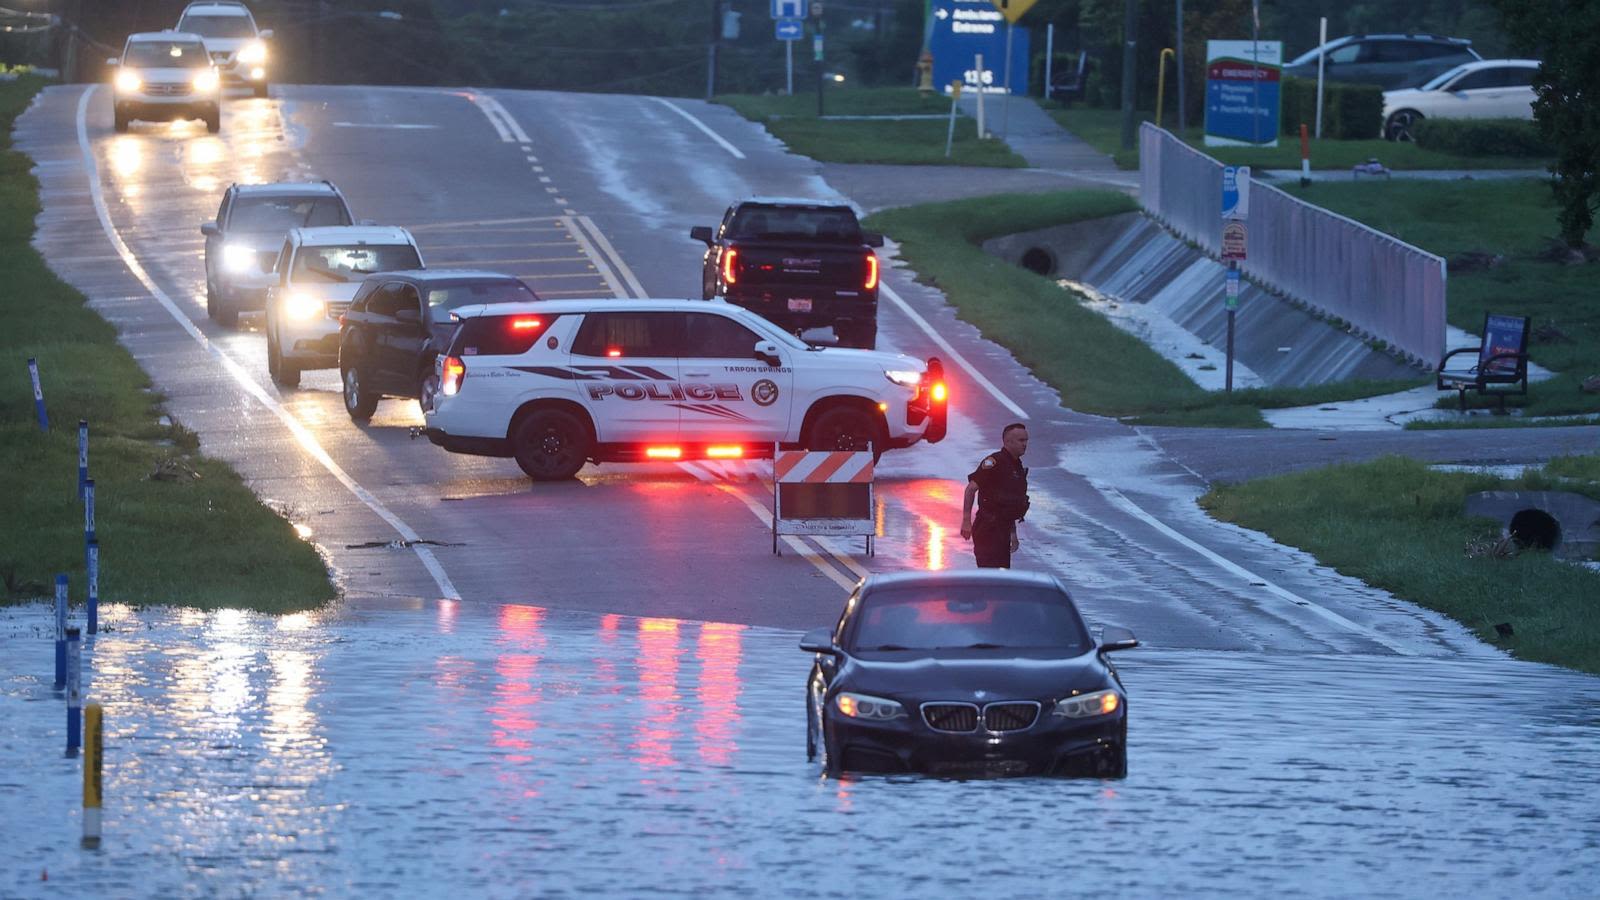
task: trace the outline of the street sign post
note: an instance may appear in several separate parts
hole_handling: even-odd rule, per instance
[[[1230,220],[1224,225],[1222,235],[1221,256],[1224,261],[1232,262],[1247,259],[1247,229],[1245,223],[1237,220]]]
[[[799,19],[786,18],[775,20],[775,36],[777,40],[790,42],[802,39],[804,35],[803,22]]]

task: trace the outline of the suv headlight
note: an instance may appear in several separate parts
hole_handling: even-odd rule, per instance
[[[916,388],[920,385],[922,378],[922,372],[903,370],[885,370],[885,376],[892,382],[906,388]]]
[[[247,246],[235,244],[225,244],[222,249],[224,270],[231,273],[241,273],[256,268],[257,256],[256,251]]]
[[[297,292],[288,294],[283,303],[283,312],[289,318],[295,320],[307,320],[320,317],[325,315],[326,307],[323,301],[307,294]]]
[[[842,692],[836,696],[834,701],[836,709],[847,717],[869,720],[883,721],[906,717],[906,711],[898,701],[867,695],[848,692]]]
[[[267,56],[266,46],[261,41],[254,41],[244,46],[238,53],[238,60],[243,63],[252,65],[259,64],[265,61]]]
[[[121,92],[130,93],[138,91],[142,85],[142,80],[138,73],[132,70],[122,69],[117,72],[114,81],[115,88]]]
[[[196,74],[192,82],[195,90],[202,93],[210,92],[219,88],[220,80],[218,74],[214,69],[206,69]]]
[[[1064,698],[1057,701],[1052,712],[1053,716],[1068,718],[1086,718],[1112,714],[1120,708],[1122,701],[1119,693],[1112,689]]]

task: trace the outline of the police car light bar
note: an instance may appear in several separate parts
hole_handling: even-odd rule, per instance
[[[705,454],[709,458],[720,459],[735,458],[739,458],[743,456],[743,450],[742,446],[735,445],[731,446],[722,446],[714,445],[706,448]]]
[[[681,447],[671,446],[662,446],[658,447],[647,447],[645,453],[646,457],[650,459],[680,459],[683,455],[683,451]]]

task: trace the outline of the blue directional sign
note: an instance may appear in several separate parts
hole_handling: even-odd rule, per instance
[[[805,19],[809,13],[809,0],[771,0],[771,15],[774,20],[795,19]],[[780,34],[779,39],[793,39],[785,38]]]
[[[965,91],[981,90],[1003,94],[1006,83],[1005,73],[1007,20],[990,0],[932,0],[933,27],[928,47],[933,57],[933,82],[948,93],[951,80],[960,80]],[[1029,33],[1027,28],[1014,28],[1012,35],[1010,87],[1013,93],[1026,95],[1028,88]],[[974,64],[979,53],[983,58],[982,72]]]
[[[804,26],[802,20],[785,18],[775,20],[775,38],[782,41],[793,41],[802,39],[804,35]]]

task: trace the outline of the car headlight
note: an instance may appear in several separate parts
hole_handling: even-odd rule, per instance
[[[907,388],[915,388],[920,385],[922,378],[922,372],[903,370],[885,370],[885,376],[892,382]]]
[[[835,697],[835,706],[839,712],[848,717],[869,720],[893,720],[907,715],[903,706],[896,701],[857,693],[842,692]]]
[[[204,93],[213,91],[219,87],[220,81],[217,72],[213,69],[207,69],[196,74],[193,79],[193,85],[196,91]]]
[[[117,72],[114,81],[115,87],[118,91],[131,93],[139,90],[142,85],[142,80],[137,72],[125,69]]]
[[[307,320],[320,317],[325,315],[325,303],[321,300],[306,294],[298,293],[291,293],[285,299],[282,306],[283,312],[288,318],[296,320]]]
[[[259,64],[265,61],[267,56],[267,49],[263,43],[256,41],[248,44],[241,49],[238,54],[238,60],[243,63],[252,65]]]
[[[1122,700],[1119,693],[1112,689],[1064,698],[1057,701],[1052,712],[1053,716],[1069,718],[1086,718],[1112,714],[1121,707]]]
[[[227,244],[222,247],[223,255],[223,270],[233,273],[242,273],[256,268],[257,258],[256,251],[247,246],[232,244]]]

